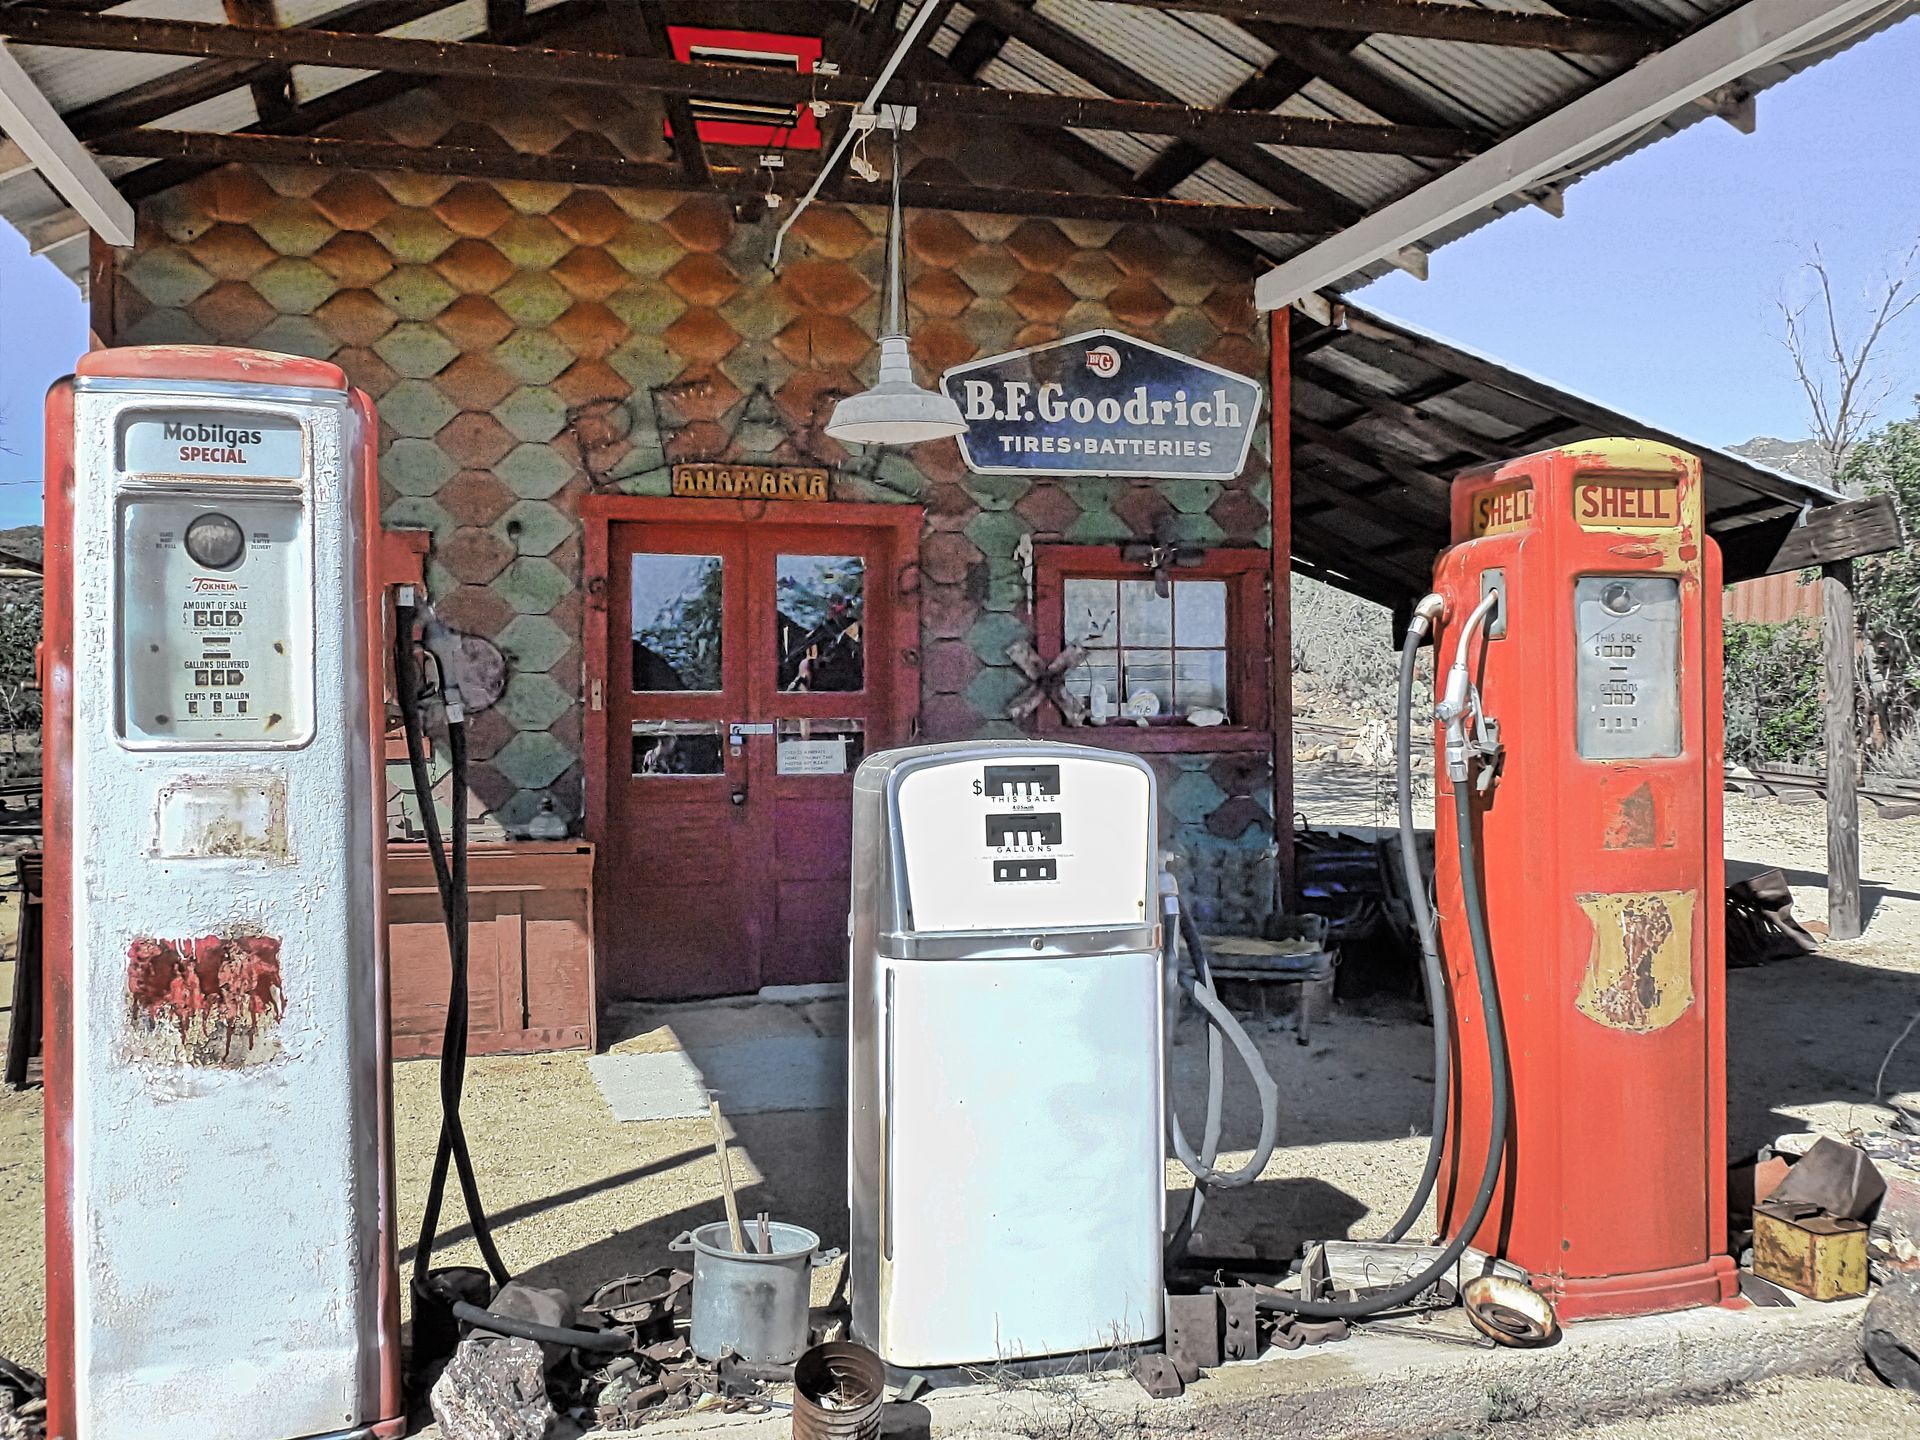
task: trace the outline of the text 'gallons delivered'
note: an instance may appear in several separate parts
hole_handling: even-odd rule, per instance
[[[969,428],[958,440],[969,469],[985,474],[1090,475],[1232,479],[1243,470],[1261,405],[1261,387],[1245,377],[1114,331],[1093,331],[1056,342],[955,367],[941,377],[941,388],[960,408]]]

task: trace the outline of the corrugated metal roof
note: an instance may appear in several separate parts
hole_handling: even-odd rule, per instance
[[[1424,590],[1434,557],[1449,539],[1449,488],[1457,473],[1489,460],[1603,435],[1640,437],[1677,445],[1701,458],[1705,474],[1708,531],[1722,544],[1729,582],[1762,572],[1777,538],[1807,506],[1840,501],[1838,493],[1679,436],[1423,330],[1349,303],[1333,328],[1296,317],[1291,333],[1295,353],[1292,378],[1295,559],[1302,571],[1389,605],[1410,603]]]
[[[1434,119],[1495,138],[1535,122],[1631,64],[1627,55],[1595,56],[1387,35],[1316,34],[1377,84],[1397,90]],[[1157,90],[1190,104],[1218,106],[1273,61],[1294,31],[1206,12],[1166,10],[1103,0],[1033,0],[1034,16]],[[69,112],[196,63],[179,57],[22,47],[14,51],[57,108]],[[1266,155],[1363,212],[1379,208],[1447,168],[1447,161],[1269,145]],[[1097,96],[1098,87],[1016,39],[997,46],[974,78],[989,87]],[[1182,197],[1260,204],[1280,204],[1269,189],[1200,144],[1201,163],[1168,191]],[[1337,70],[1282,100],[1280,113],[1377,122],[1386,118],[1341,88]],[[1683,32],[1735,9],[1741,0],[1613,0],[1619,14]],[[1088,130],[1077,137],[1135,176],[1142,175],[1177,142],[1168,136]],[[388,33],[441,40],[469,39],[486,33],[486,0],[461,0]],[[247,88],[239,87],[161,122],[169,127],[228,130],[254,122]],[[223,22],[224,0],[129,0],[111,12]],[[365,72],[295,66],[292,79],[296,99],[309,101],[367,77]],[[1691,105],[1619,149],[1579,167],[1568,181],[1707,117]],[[1518,196],[1486,207],[1422,242],[1434,249],[1527,202]],[[929,45],[946,57],[980,18],[970,6],[954,5]],[[306,24],[339,8],[343,0],[278,0],[281,23]],[[1744,82],[1761,90],[1823,57],[1805,54],[1765,68]],[[1547,15],[1569,14],[1546,0],[1477,0],[1486,9]],[[1265,234],[1244,237],[1273,257],[1289,255],[1310,243],[1305,237]],[[1920,0],[1909,0],[1831,48],[1841,48],[1914,12]],[[767,5],[768,28],[791,26],[800,6]],[[26,210],[16,214],[0,189],[0,213],[20,225],[35,223]],[[1389,268],[1378,264],[1348,276],[1343,285],[1361,284]],[[546,12],[569,0],[529,0],[529,12]],[[896,21],[906,26],[921,0],[908,0]],[[863,37],[871,22],[863,13],[854,31]],[[873,0],[855,0],[870,14]]]

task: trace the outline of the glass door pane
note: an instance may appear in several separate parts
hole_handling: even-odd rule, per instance
[[[724,563],[719,555],[637,552],[631,558],[632,690],[643,693],[720,691],[723,684]]]
[[[863,556],[779,553],[775,558],[775,603],[772,621],[775,631],[776,686],[780,691],[801,693],[858,692],[865,688],[864,645],[866,567]]]

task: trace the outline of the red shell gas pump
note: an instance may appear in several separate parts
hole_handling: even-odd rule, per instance
[[[1738,1287],[1726,1249],[1720,555],[1703,527],[1701,466],[1693,456],[1649,441],[1593,440],[1470,473],[1454,483],[1453,542],[1435,570],[1446,612],[1436,634],[1437,672],[1444,674],[1483,598],[1497,595],[1465,642],[1466,681],[1496,725],[1466,735],[1478,763],[1449,765],[1447,735],[1439,736],[1436,909],[1452,997],[1452,1126],[1439,1194],[1440,1229],[1449,1234],[1467,1212],[1490,1138],[1488,1049],[1456,851],[1453,786],[1465,784],[1513,1078],[1510,1125],[1499,1189],[1473,1244],[1527,1268],[1565,1319],[1650,1313],[1730,1300]]]
[[[333,364],[249,351],[185,346],[95,351],[49,393],[46,425],[46,1098],[49,1435],[64,1440],[396,1435],[402,1432],[384,932],[383,627],[373,405]]]

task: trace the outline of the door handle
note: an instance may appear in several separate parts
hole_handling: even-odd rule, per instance
[[[731,793],[730,798],[732,804],[737,807],[744,806],[748,797],[747,788],[743,786],[734,789]]]

